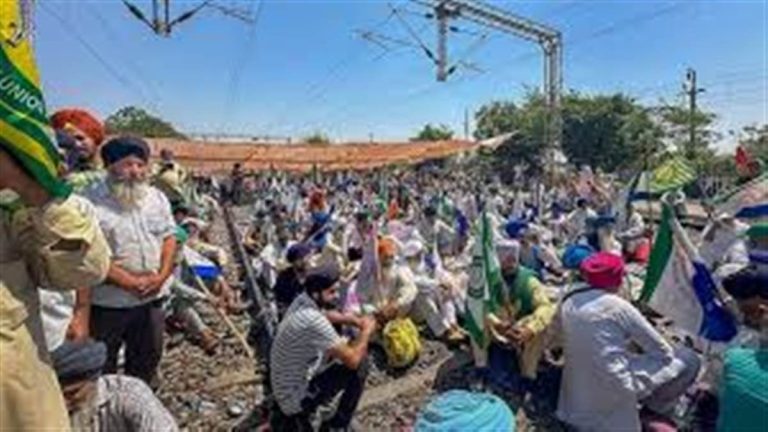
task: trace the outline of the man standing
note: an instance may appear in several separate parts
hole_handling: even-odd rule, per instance
[[[597,217],[597,213],[589,207],[588,201],[584,198],[578,198],[576,202],[577,208],[568,215],[566,219],[566,229],[568,233],[570,242],[576,242],[580,236],[586,233],[587,229],[587,221]]]
[[[51,116],[51,124],[55,128],[59,148],[65,152],[68,171],[66,180],[78,193],[103,180],[105,173],[97,158],[98,148],[102,144],[105,133],[102,123],[94,116],[85,110],[77,108],[59,110]],[[48,347],[51,351],[60,345],[64,340],[83,340],[89,337],[91,296],[89,287],[82,287],[74,291],[48,290],[44,289],[40,290],[40,303]],[[91,218],[94,211],[88,201],[77,197],[72,198]]]
[[[94,204],[99,222],[109,242],[113,256],[106,282],[95,287],[92,294],[92,335],[107,345],[108,353],[106,367],[106,373],[115,373],[117,369],[117,358],[120,347],[126,345],[126,374],[140,378],[151,385],[162,353],[164,324],[162,302],[169,291],[176,247],[175,232],[176,228],[168,200],[160,191],[148,184],[148,164],[150,149],[140,138],[120,137],[111,140],[102,147],[101,154],[108,171],[106,180],[88,191],[88,197]]]
[[[272,419],[272,428],[276,431],[312,431],[312,416],[320,404],[331,402],[337,394],[342,393],[335,415],[321,426],[321,430],[348,430],[358,403],[363,393],[367,370],[367,346],[377,325],[372,318],[347,318],[343,321],[333,322],[327,317],[339,315],[326,313],[335,308],[339,298],[338,291],[339,271],[332,267],[321,267],[309,272],[304,283],[306,291],[298,296],[291,305],[279,326],[271,351],[270,366],[270,377],[278,410]],[[334,329],[333,324],[353,325],[359,330],[358,336],[351,342],[346,342]]]
[[[60,109],[50,117],[51,125],[55,130],[59,146],[66,154],[67,171],[66,180],[73,188],[75,192],[79,193],[104,179],[105,172],[98,158],[98,150],[104,139],[105,133],[102,122],[95,116],[86,110],[79,108]],[[43,319],[47,338],[51,332],[64,334],[68,340],[83,340],[89,337],[91,296],[89,287],[81,287],[74,292],[49,290],[40,290],[40,297]],[[48,339],[49,349],[53,349],[64,340],[58,337],[54,340]],[[80,201],[81,206],[91,209],[90,203]]]
[[[59,387],[50,365],[42,328],[36,287],[41,286],[61,290],[69,290],[97,283],[106,276],[109,260],[109,254],[105,240],[95,221],[87,216],[73,198],[55,198],[43,187],[33,171],[27,171],[19,161],[21,150],[3,142],[0,146],[0,189],[4,194],[10,191],[19,198],[10,206],[0,202],[0,430],[69,430],[69,423]]]
[[[105,133],[102,123],[97,118],[87,111],[79,108],[72,108],[59,110],[51,116],[51,124],[58,134],[66,134],[74,144],[65,149],[67,154],[67,163],[69,171],[67,180],[78,192],[103,179],[104,172],[98,160],[98,150],[104,139]]]

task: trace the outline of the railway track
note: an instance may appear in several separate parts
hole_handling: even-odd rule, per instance
[[[203,430],[240,431],[258,430],[267,420],[270,403],[267,362],[269,344],[275,328],[270,305],[270,293],[258,284],[248,256],[242,245],[242,234],[250,220],[249,207],[225,207],[220,217],[213,221],[210,240],[226,247],[234,258],[226,273],[231,284],[240,286],[252,304],[247,313],[233,318],[239,329],[250,334],[249,340],[256,354],[256,361],[249,359],[236,339],[217,318],[213,310],[207,304],[200,307],[202,317],[222,339],[218,354],[209,357],[180,334],[171,334],[160,369],[162,381],[158,394],[177,420],[182,429],[193,431]],[[387,368],[383,352],[374,346],[370,352],[371,371],[366,384],[366,390],[358,408],[356,419],[363,430],[402,430],[412,425],[419,411],[432,396],[453,388],[468,388],[471,368],[471,358],[466,350],[450,350],[441,342],[423,337],[423,351],[414,365],[404,371],[394,371]],[[529,414],[518,414],[518,431],[558,430],[551,412],[533,409],[530,401],[513,392],[497,392],[512,405]]]

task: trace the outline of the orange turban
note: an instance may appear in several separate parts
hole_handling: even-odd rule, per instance
[[[393,239],[389,237],[381,237],[378,242],[378,251],[379,257],[394,257],[397,251],[397,247]]]
[[[309,202],[308,206],[310,211],[319,211],[324,210],[325,206],[325,195],[323,191],[319,189],[316,189],[310,194],[309,198]]]
[[[390,201],[387,212],[387,218],[391,220],[397,219],[400,213],[400,209],[398,203],[394,199]]]
[[[97,146],[101,144],[105,136],[104,128],[101,122],[94,116],[88,112],[81,109],[74,108],[70,109],[63,109],[58,111],[51,116],[51,125],[55,130],[66,129],[67,125],[73,126],[81,131],[91,138]]]

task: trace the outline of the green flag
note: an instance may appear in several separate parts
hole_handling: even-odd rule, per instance
[[[661,194],[671,190],[680,188],[696,180],[697,176],[695,170],[691,167],[680,157],[673,157],[652,171],[649,186],[649,192],[653,194]]]
[[[53,196],[66,197],[72,189],[59,178],[58,173],[61,158],[56,149],[46,110],[43,94],[40,89],[38,72],[28,36],[11,44],[5,30],[20,26],[23,19],[21,2],[17,0],[2,0],[0,4],[0,68],[0,146],[13,155],[28,173]]]
[[[475,354],[475,361],[478,366],[485,366],[485,352],[490,342],[489,335],[485,325],[485,321],[488,314],[496,312],[501,304],[504,285],[500,267],[493,242],[491,225],[487,214],[484,210],[476,226],[476,239],[469,276],[469,286],[466,304],[467,310],[467,318],[465,322],[465,327],[471,337]]]

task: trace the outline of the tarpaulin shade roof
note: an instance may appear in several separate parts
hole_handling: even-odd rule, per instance
[[[215,143],[167,139],[149,139],[153,157],[158,157],[162,149],[172,150],[177,161],[192,170],[207,172],[219,172],[231,170],[233,163],[241,163],[245,169],[262,170],[310,171],[315,166],[321,171],[369,169],[394,164],[413,164],[425,161],[444,158],[475,149],[478,144],[474,142],[457,140],[426,142],[382,143],[312,144]]]

